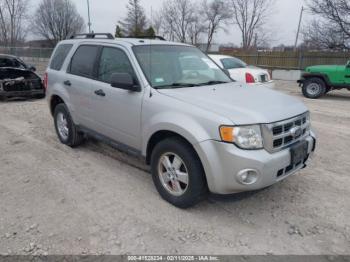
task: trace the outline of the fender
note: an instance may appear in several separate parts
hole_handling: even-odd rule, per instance
[[[66,101],[71,101],[69,94],[66,89],[65,89],[61,87],[57,84],[53,85],[48,91],[49,92],[47,96],[48,98],[49,106],[51,106],[51,101],[53,96],[57,96],[61,98],[63,100],[67,107],[72,117],[74,122],[76,123],[75,112],[75,108],[73,104]]]
[[[209,134],[196,119],[189,116],[181,113],[168,112],[164,112],[156,115],[150,119],[144,127],[144,134],[142,142],[142,155],[146,157],[148,143],[151,137],[156,133],[160,131],[170,131],[178,134],[186,139],[190,144],[194,145],[203,141],[211,139],[214,139],[213,135]],[[169,121],[170,118],[173,121]]]
[[[332,85],[327,74],[319,73],[303,73],[301,79],[297,81],[299,84],[300,85],[304,84],[305,80],[311,78],[316,77],[320,78],[325,81],[325,82],[327,86],[332,86]]]

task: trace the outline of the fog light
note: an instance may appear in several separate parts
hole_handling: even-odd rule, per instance
[[[237,180],[240,184],[247,185],[251,185],[257,182],[258,178],[258,173],[256,170],[250,169],[240,171],[237,175]]]

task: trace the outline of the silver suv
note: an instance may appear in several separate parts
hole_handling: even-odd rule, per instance
[[[74,37],[59,43],[54,52],[45,76],[48,100],[58,137],[62,143],[72,147],[78,146],[86,137],[95,137],[117,148],[142,157],[151,168],[152,177],[157,190],[164,199],[177,207],[186,208],[198,203],[209,191],[218,194],[228,194],[265,188],[295,173],[306,166],[307,161],[315,149],[316,139],[310,128],[310,115],[303,103],[291,97],[272,90],[260,87],[250,87],[235,82],[207,56],[195,47],[189,45],[158,40],[138,39],[115,39],[110,35],[88,34]]]

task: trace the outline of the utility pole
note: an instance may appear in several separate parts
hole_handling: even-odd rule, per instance
[[[90,7],[89,0],[87,0],[88,15],[88,23],[89,33],[91,33],[91,27],[92,23],[91,25],[90,11]]]
[[[303,6],[302,6],[300,14],[299,22],[298,27],[296,38],[294,49],[295,51],[297,50],[297,46],[299,38],[300,31],[302,20],[304,10],[305,10]]]

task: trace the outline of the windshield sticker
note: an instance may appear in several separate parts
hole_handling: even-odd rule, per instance
[[[213,69],[217,69],[217,67],[215,63],[209,59],[207,58],[202,58],[202,61],[206,63],[209,67],[209,68]]]
[[[164,81],[164,79],[162,78],[156,78],[155,81],[157,83],[163,83]]]

